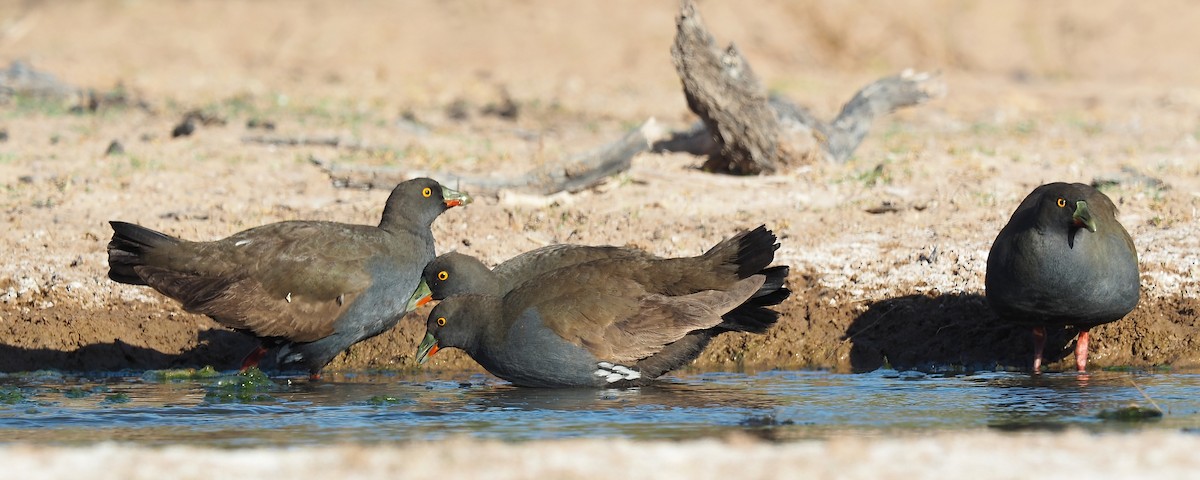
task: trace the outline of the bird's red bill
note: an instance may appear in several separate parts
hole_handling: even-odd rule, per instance
[[[430,295],[426,295],[416,301],[415,305],[416,307],[420,307],[424,305],[432,300],[432,296]]]

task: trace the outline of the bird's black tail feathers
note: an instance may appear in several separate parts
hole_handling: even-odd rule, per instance
[[[769,308],[783,302],[792,293],[784,286],[790,268],[784,265],[771,266],[776,251],[780,246],[774,233],[767,229],[765,225],[761,225],[753,230],[742,232],[718,244],[704,254],[704,257],[716,261],[730,262],[736,269],[736,275],[740,280],[757,274],[765,275],[766,279],[762,287],[747,301],[723,316],[723,322],[716,327],[724,331],[736,331],[754,333],[764,333],[779,320],[779,313]],[[736,252],[729,251],[736,246]]]
[[[116,221],[109,221],[114,233],[107,247],[110,270],[108,274],[109,278],[117,282],[135,285],[143,285],[147,284],[135,272],[136,267],[144,264],[144,255],[157,248],[177,244],[179,240],[168,235],[131,223]]]
[[[767,268],[757,273],[765,275],[767,280],[758,291],[745,302],[722,316],[722,322],[716,328],[725,330],[760,334],[764,333],[777,322],[780,316],[779,312],[769,308],[781,303],[790,296],[791,292],[785,285],[786,278],[789,272],[789,266],[781,265]]]
[[[736,275],[740,280],[759,273],[768,267],[773,260],[775,252],[780,246],[775,235],[762,224],[755,229],[750,231],[744,231],[717,244],[702,255],[705,260],[724,265],[725,268],[735,267]]]

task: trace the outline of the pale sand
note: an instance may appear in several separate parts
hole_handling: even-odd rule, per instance
[[[459,438],[442,441],[375,446],[342,445],[314,448],[211,449],[182,446],[154,447],[108,444],[89,447],[13,446],[0,448],[0,460],[5,478],[38,479],[152,479],[277,478],[281,479],[472,478],[505,479],[527,478],[560,479],[616,478],[754,479],[758,478],[855,479],[897,479],[938,478],[970,480],[1032,478],[1117,479],[1143,478],[1162,479],[1197,478],[1200,473],[1200,436],[1171,432],[1096,435],[1081,432],[1008,434],[983,431],[888,438],[841,437],[830,440],[774,444],[747,439],[652,442],[624,440],[575,440],[510,443]]]

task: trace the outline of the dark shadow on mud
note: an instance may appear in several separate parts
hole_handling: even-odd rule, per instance
[[[64,371],[91,371],[144,370],[212,366],[220,370],[237,368],[241,359],[258,344],[251,336],[232,331],[212,329],[200,332],[197,347],[178,353],[164,353],[154,349],[136,346],[120,341],[87,345],[72,351],[41,348],[27,348],[0,344],[0,372],[13,372],[49,369]]]
[[[1030,329],[1002,324],[990,309],[983,294],[950,294],[933,296],[918,294],[892,298],[870,303],[867,310],[852,322],[844,338],[851,342],[851,367],[856,372],[870,371],[886,366],[900,370],[940,371],[955,370],[975,371],[1005,369],[1029,370],[1032,360],[1032,345]],[[1045,352],[1046,364],[1058,361],[1069,355],[1075,333],[1073,329],[1049,329]]]

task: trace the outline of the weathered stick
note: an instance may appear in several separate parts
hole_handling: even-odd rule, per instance
[[[775,114],[768,104],[768,95],[734,44],[722,51],[715,45],[715,41],[705,28],[693,2],[689,0],[682,0],[676,35],[672,50],[672,57],[683,86],[689,108],[700,117],[715,141],[716,152],[704,165],[705,170],[741,174],[771,173],[782,166],[778,145],[779,123]]]
[[[375,145],[359,140],[345,138],[338,136],[308,136],[262,135],[248,135],[241,138],[243,143],[249,143],[288,147],[311,146],[324,146],[350,150],[377,152],[389,151],[393,149],[385,145]]]
[[[936,76],[907,70],[901,74],[883,78],[863,88],[844,107],[832,123],[823,122],[806,109],[778,96],[768,97],[746,60],[733,44],[722,51],[704,26],[692,0],[682,0],[672,55],[690,109],[700,117],[703,129],[696,126],[654,146],[655,151],[684,151],[708,155],[704,168],[709,171],[743,174],[772,173],[793,165],[809,163],[819,156],[838,163],[848,160],[867,134],[874,118],[903,107],[920,104],[945,94],[945,87]]]
[[[616,141],[591,151],[571,157],[560,163],[536,168],[522,175],[514,177],[466,176],[445,172],[433,172],[391,167],[373,167],[345,166],[313,157],[310,161],[327,172],[337,186],[353,188],[392,188],[396,184],[405,180],[422,176],[429,177],[449,185],[461,185],[473,194],[495,195],[503,190],[542,195],[548,195],[562,191],[575,192],[596,186],[607,178],[630,168],[632,158],[639,153],[646,151],[660,134],[658,125],[653,118],[632,130]]]

